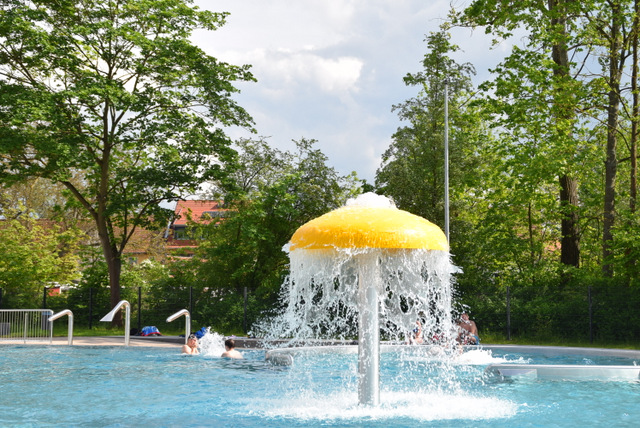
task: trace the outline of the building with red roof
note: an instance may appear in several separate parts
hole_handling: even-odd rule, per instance
[[[189,257],[193,255],[193,251],[198,243],[198,239],[192,236],[189,227],[193,224],[206,224],[212,221],[219,221],[229,215],[229,211],[221,201],[203,200],[181,200],[176,203],[174,211],[174,218],[172,222],[169,226],[166,245],[167,253],[176,255]]]

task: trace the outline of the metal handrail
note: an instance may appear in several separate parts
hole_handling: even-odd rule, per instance
[[[53,315],[52,309],[0,309],[0,340],[17,340],[22,339],[25,344],[29,340],[48,340],[51,344],[52,340],[52,325],[48,320],[49,316]],[[46,336],[41,336],[41,332],[46,332]],[[40,318],[43,323],[38,325]],[[40,317],[33,316],[37,314]]]
[[[113,318],[119,309],[123,306],[125,307],[125,346],[129,346],[130,338],[130,315],[131,311],[129,302],[125,300],[121,300],[113,309],[100,320],[102,322],[112,322]]]
[[[167,318],[166,322],[171,322],[183,315],[185,315],[186,320],[185,325],[185,344],[187,344],[188,338],[190,334],[191,330],[191,325],[190,312],[186,309],[182,309]]]
[[[47,321],[51,322],[65,315],[69,315],[68,326],[68,345],[72,346],[73,342],[73,328],[74,320],[73,313],[70,309],[66,309],[59,312],[49,317]]]

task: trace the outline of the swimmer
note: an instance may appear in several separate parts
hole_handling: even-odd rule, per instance
[[[459,331],[458,342],[465,345],[478,345],[480,341],[478,334],[478,330],[475,322],[469,319],[468,313],[463,313],[458,324]]]
[[[198,340],[194,334],[190,334],[187,340],[187,344],[183,345],[182,348],[182,353],[185,354],[199,354],[198,347],[197,349],[198,344]]]
[[[242,359],[243,357],[241,353],[236,350],[235,349],[235,341],[230,338],[224,341],[226,351],[220,356],[224,358],[238,359]]]

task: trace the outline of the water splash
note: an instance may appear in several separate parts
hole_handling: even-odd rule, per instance
[[[357,260],[359,256],[375,252],[381,280],[376,284],[378,290],[382,339],[403,342],[408,340],[419,319],[422,327],[422,337],[425,342],[452,343],[453,327],[450,310],[452,297],[450,279],[453,270],[448,254],[440,251],[418,250],[336,249],[330,252],[298,250],[290,253],[291,273],[283,285],[281,297],[282,313],[274,318],[257,326],[259,330],[268,337],[301,340],[314,338],[331,339],[357,339],[357,318],[358,310],[357,297],[358,277]]]
[[[415,248],[345,248],[327,246],[320,249],[297,248],[291,252],[289,244],[283,249],[289,253],[290,272],[281,289],[280,300],[281,314],[254,326],[256,334],[270,338],[288,338],[298,342],[313,339],[358,339],[358,287],[375,287],[378,300],[382,339],[407,343],[416,335],[413,331],[419,322],[420,342],[452,345],[455,332],[451,317],[452,297],[452,276],[457,270],[451,262],[449,253],[445,251]],[[388,234],[398,233],[402,239],[414,233],[412,229],[404,229],[396,224],[385,225],[381,229],[369,230],[361,224],[369,218],[378,226],[388,211],[399,212],[391,199],[370,192],[348,201],[345,208],[383,209],[374,216],[357,216],[358,230],[349,230],[348,224],[353,212],[336,210],[330,213],[336,224],[337,233],[341,238],[352,233],[360,236],[370,234],[364,241],[375,243],[381,240],[387,241]],[[318,232],[315,225],[313,232],[324,239],[332,233],[324,230]],[[370,284],[359,284],[360,277],[377,279]]]
[[[342,391],[334,394],[305,395],[283,398],[266,398],[252,401],[249,412],[267,418],[280,418],[308,422],[318,421],[324,424],[344,424],[353,423],[364,424],[367,420],[382,422],[386,420],[393,424],[403,421],[409,426],[418,423],[453,420],[467,421],[472,420],[489,420],[512,417],[519,411],[519,405],[509,400],[478,396],[466,393],[447,394],[437,393],[417,394],[413,392],[381,391],[381,405],[377,407],[368,407],[358,406],[356,392]]]
[[[363,406],[359,403],[356,388],[356,356],[352,353],[337,353],[334,348],[309,348],[294,357],[294,363],[287,372],[287,376],[275,389],[279,394],[252,400],[247,408],[252,414],[275,419],[289,419],[298,423],[333,425],[365,425],[369,422],[376,422],[375,426],[384,426],[385,421],[392,425],[409,426],[432,421],[450,421],[491,420],[511,417],[522,410],[520,405],[507,399],[493,397],[482,392],[483,387],[486,383],[483,366],[486,361],[497,362],[503,359],[492,356],[489,350],[473,350],[468,352],[471,364],[456,363],[440,354],[430,352],[435,346],[395,346],[385,348],[382,355],[382,380],[380,406]]]
[[[198,345],[201,355],[209,357],[220,357],[225,350],[224,343],[225,337],[217,332],[213,331],[208,327],[204,336],[198,340]]]
[[[449,353],[455,348],[454,331],[451,315],[452,301],[452,275],[455,271],[450,259],[447,239],[439,228],[426,220],[396,208],[391,200],[374,194],[366,194],[348,202],[346,206],[330,212],[301,226],[284,249],[289,252],[290,273],[281,290],[282,313],[256,326],[256,330],[267,339],[288,338],[287,346],[312,339],[351,340],[358,339],[358,387],[360,404],[377,406],[380,401],[380,340],[402,343],[439,343]]]

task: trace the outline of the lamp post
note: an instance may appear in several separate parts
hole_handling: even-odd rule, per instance
[[[449,170],[448,135],[448,88],[449,82],[447,78],[444,81],[444,231],[447,241],[450,242],[449,235]]]

